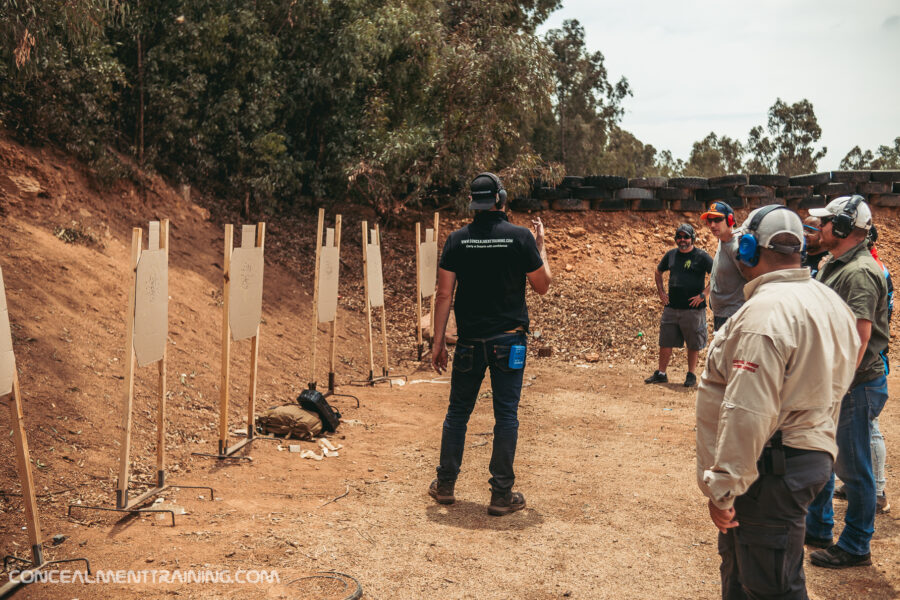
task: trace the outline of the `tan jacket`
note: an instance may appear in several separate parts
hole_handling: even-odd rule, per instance
[[[860,343],[853,313],[833,290],[810,278],[809,268],[777,270],[756,278],[743,286],[747,302],[716,333],[710,345],[697,396],[697,478],[699,487],[719,508],[726,509],[758,479],[756,463],[770,437],[780,428],[784,445],[799,449],[827,451],[835,458],[837,454],[835,435],[841,401],[853,378]]]

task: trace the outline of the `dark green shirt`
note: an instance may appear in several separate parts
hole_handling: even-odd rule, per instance
[[[831,258],[816,276],[816,279],[834,290],[847,304],[857,319],[872,321],[872,330],[862,361],[856,371],[851,387],[873,380],[885,375],[884,364],[879,354],[887,348],[889,340],[887,305],[887,285],[882,271],[870,254],[865,239],[859,244],[838,257]]]

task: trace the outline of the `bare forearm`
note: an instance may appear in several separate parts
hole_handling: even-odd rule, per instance
[[[447,323],[448,323],[451,303],[451,295],[438,293],[435,299],[435,318],[434,345],[439,346],[444,343]]]
[[[552,279],[552,275],[548,258],[546,250],[542,242],[539,247],[540,256],[543,262],[543,268],[545,269],[546,273],[548,279]]]

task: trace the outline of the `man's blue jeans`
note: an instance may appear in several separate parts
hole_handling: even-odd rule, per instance
[[[462,462],[468,420],[474,408],[485,372],[489,367],[493,397],[494,424],[493,449],[489,470],[492,476],[489,481],[493,490],[503,492],[510,490],[515,480],[513,465],[517,443],[518,425],[517,411],[522,387],[524,368],[516,369],[509,368],[509,352],[512,345],[526,345],[526,337],[523,332],[504,334],[483,340],[473,339],[459,339],[453,357],[449,406],[443,426],[440,459],[437,474],[439,481],[456,481]]]
[[[807,518],[807,534],[820,538],[831,538],[834,521],[832,498],[834,487],[834,473],[844,482],[848,505],[845,517],[845,526],[837,543],[839,547],[850,554],[863,555],[870,553],[870,542],[873,534],[876,509],[876,497],[871,448],[872,421],[879,415],[887,399],[887,379],[883,376],[874,380],[861,383],[852,388],[843,398],[837,430],[837,443],[839,450],[832,477],[810,506]]]

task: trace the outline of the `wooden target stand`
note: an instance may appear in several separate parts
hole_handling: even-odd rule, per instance
[[[92,572],[87,558],[73,558],[48,561],[44,559],[41,538],[41,533],[28,445],[24,424],[24,418],[20,387],[15,363],[2,270],[0,270],[0,398],[8,398],[18,475],[21,482],[27,533],[32,555],[31,561],[12,555],[5,556],[3,560],[4,568],[7,572],[13,563],[25,567],[18,578],[11,577],[9,581],[0,588],[0,597],[4,597],[23,584],[22,575],[30,575],[26,579],[32,579],[31,574],[53,564],[84,561],[88,574]]]
[[[316,390],[317,386],[316,374],[317,360],[317,341],[320,323],[330,323],[330,341],[328,387],[325,396],[335,394],[336,331],[338,287],[340,264],[341,215],[336,215],[334,228],[325,228],[325,245],[322,246],[325,210],[320,207],[318,214],[314,279],[311,365],[309,389]]]
[[[368,347],[369,369],[368,379],[350,382],[354,385],[371,385],[384,382],[391,383],[386,328],[386,309],[384,299],[383,274],[381,256],[381,242],[380,229],[377,223],[374,229],[369,230],[367,221],[362,221],[362,251],[364,278],[364,294],[366,298],[367,338]],[[375,376],[374,355],[374,343],[372,329],[372,307],[381,307],[381,323],[383,363],[381,376]],[[396,377],[406,379],[405,374]]]
[[[284,441],[273,437],[255,435],[255,404],[256,396],[263,281],[265,224],[261,222],[256,225],[242,225],[241,247],[233,249],[233,224],[225,224],[223,316],[221,381],[220,386],[218,454],[194,452],[193,455],[219,459],[252,460],[251,456],[234,454],[257,439]],[[236,342],[249,338],[251,347],[250,364],[250,380],[248,398],[246,439],[228,447],[228,414],[230,383],[231,339]]]
[[[171,515],[171,524],[175,526],[175,515],[172,509],[137,508],[169,488],[198,489],[208,490],[210,500],[214,500],[214,490],[208,486],[193,486],[167,483],[165,465],[166,397],[168,315],[168,242],[169,220],[149,222],[148,235],[148,249],[143,251],[142,228],[133,228],[131,262],[134,278],[129,290],[129,302],[126,339],[127,349],[122,440],[120,445],[119,472],[116,490],[116,506],[110,507],[76,504],[68,505],[68,516],[74,508],[128,513],[167,513]],[[134,483],[130,478],[130,452],[136,366],[145,367],[154,363],[158,366],[157,454],[156,459],[157,475],[156,484],[133,499],[128,499],[129,484]]]
[[[437,270],[438,259],[437,254],[437,244],[439,228],[439,212],[434,212],[434,229],[426,229],[424,241],[421,235],[421,224],[417,222],[415,231],[416,237],[415,245],[416,255],[417,297],[417,354],[419,362],[423,359],[424,343],[423,337],[422,318],[423,304],[426,298],[431,298],[430,323],[433,341],[435,317],[434,311],[435,305]]]

